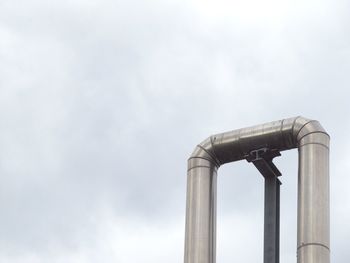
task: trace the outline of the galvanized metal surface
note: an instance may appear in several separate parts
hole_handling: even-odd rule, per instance
[[[298,236],[297,253],[298,263],[307,263],[311,262],[324,263],[330,263],[330,258],[329,209],[329,146],[328,137],[321,133],[315,133],[304,137],[300,140],[299,153],[299,167],[298,190]]]
[[[188,161],[187,201],[186,216],[185,263],[215,263],[216,257],[215,253],[216,247],[216,186],[217,170],[222,164],[248,158],[251,151],[264,148],[281,151],[299,147],[298,205],[298,230],[297,259],[298,263],[329,263],[329,170],[328,166],[329,152],[329,136],[318,122],[300,117],[296,117],[219,134],[210,137],[197,146]]]

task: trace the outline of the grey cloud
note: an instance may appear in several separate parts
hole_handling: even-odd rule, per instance
[[[5,214],[0,219],[0,242],[6,251],[35,252],[41,260],[54,257],[57,262],[66,262],[69,252],[94,248],[101,257],[112,258],[110,252],[98,249],[99,225],[105,223],[98,218],[104,210],[111,211],[108,219],[123,218],[127,221],[137,218],[144,222],[144,226],[169,222],[172,218],[184,221],[186,159],[196,144],[211,134],[276,119],[298,115],[319,119],[332,136],[332,153],[346,155],[349,123],[346,119],[347,112],[349,55],[348,19],[341,10],[342,2],[319,18],[316,14],[307,13],[297,19],[286,17],[278,27],[267,23],[247,25],[234,20],[214,22],[207,20],[188,4],[167,2],[105,1],[95,4],[76,1],[46,4],[41,1],[16,2],[2,4],[0,15],[0,32],[4,37],[0,43],[0,119],[0,208]],[[224,219],[230,216],[259,217],[262,207],[262,182],[259,174],[246,162],[221,168],[219,187],[219,215]],[[282,216],[287,222],[283,227],[288,239],[284,254],[289,260],[294,251],[294,228],[288,226],[294,224],[296,155],[285,153],[277,163],[284,174],[284,194]],[[333,258],[342,263],[347,252],[341,243],[348,237],[346,233],[335,244]],[[7,256],[7,262],[15,262],[15,256]],[[182,244],[176,254],[180,260],[182,253]],[[229,262],[228,253],[220,256]],[[337,159],[332,155],[332,163],[337,164]],[[335,193],[346,198],[347,193]],[[61,251],[53,253],[52,246]],[[93,262],[83,258],[80,262]],[[333,181],[340,175],[334,174]],[[332,226],[338,234],[337,226]]]

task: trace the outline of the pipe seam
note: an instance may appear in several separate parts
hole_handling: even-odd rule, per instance
[[[214,136],[216,140],[216,136],[214,135],[212,136],[210,136],[210,140],[212,152],[212,154],[218,165],[219,166],[221,166],[221,162],[220,162],[218,157],[217,156],[216,151],[215,153],[215,148],[213,142],[213,138]]]
[[[202,165],[197,165],[199,166],[194,166],[188,169],[187,172],[188,172],[193,169],[198,168],[209,168],[209,169],[213,167]]]
[[[313,242],[309,242],[311,243],[304,243],[301,245],[297,247],[297,251],[298,250],[304,247],[308,246],[312,246],[312,245],[316,246],[320,246],[326,248],[329,252],[330,250],[331,249],[327,246],[321,243]]]
[[[286,148],[287,146],[287,140],[286,140],[284,132],[283,133],[284,123],[285,119],[283,119],[282,118],[280,127],[279,131],[282,139],[284,143],[283,143]]]
[[[293,132],[295,128],[296,123],[298,119],[303,118],[301,116],[297,116],[294,120],[292,125],[291,130]],[[284,118],[283,120],[285,120]]]
[[[188,161],[195,159],[200,159],[205,160],[211,163],[213,163],[213,161],[214,160],[203,157],[199,156],[193,156],[189,158],[188,157]],[[219,168],[217,167],[219,166],[215,165],[216,168]]]
[[[324,134],[325,135],[329,138],[330,138],[329,134],[323,131],[314,131],[310,132],[304,135],[299,139],[297,139],[298,143],[304,138],[309,135],[311,134],[320,133]]]
[[[308,121],[301,126],[295,137],[297,140],[299,139],[297,139],[300,133],[306,125],[307,125],[313,122],[318,122],[315,120],[310,120]],[[300,118],[299,116],[298,118]]]
[[[218,161],[214,155],[213,157],[213,154],[209,151],[199,144],[196,146],[200,148],[209,155],[212,159],[213,160],[208,160],[215,163],[215,166],[220,167],[220,164],[219,159]],[[212,148],[213,146],[211,142]]]
[[[298,148],[300,148],[304,146],[312,144],[311,145],[313,144],[323,146],[329,150],[329,147],[327,145],[320,143],[315,143],[317,142],[313,143],[312,142],[308,143],[305,143],[298,146]]]

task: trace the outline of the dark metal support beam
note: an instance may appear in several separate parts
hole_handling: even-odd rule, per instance
[[[251,151],[249,157],[247,158],[248,162],[252,162],[264,177],[265,181],[264,206],[264,263],[279,263],[279,244],[280,214],[280,187],[281,183],[278,178],[281,174],[272,161],[274,157],[280,156],[279,151],[267,149],[268,148],[262,148],[257,150]]]
[[[280,185],[281,183],[277,177],[265,177],[265,189],[264,212],[264,263],[279,263],[279,243],[280,203]]]

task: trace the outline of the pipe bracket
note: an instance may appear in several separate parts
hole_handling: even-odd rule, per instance
[[[245,158],[248,162],[252,162],[259,171],[265,178],[270,177],[277,177],[281,176],[281,173],[271,160],[276,157],[281,156],[281,152],[275,149],[270,149],[265,147],[254,150],[250,151],[249,155]]]

